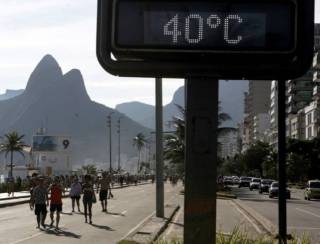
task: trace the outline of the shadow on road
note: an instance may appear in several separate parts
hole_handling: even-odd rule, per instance
[[[114,229],[110,228],[112,227],[100,225],[94,224],[92,224],[90,225],[96,228],[108,231],[114,231]]]
[[[59,229],[61,230],[50,229],[46,229],[45,232],[47,234],[59,236],[69,237],[71,238],[80,239],[81,237],[82,236],[69,231],[63,230]]]

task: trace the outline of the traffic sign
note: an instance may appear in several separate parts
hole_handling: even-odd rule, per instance
[[[102,66],[111,74],[122,76],[162,77],[183,78],[187,77],[202,76],[227,79],[239,79],[243,78],[254,79],[287,79],[302,76],[310,67],[313,56],[313,44],[314,0],[230,0],[226,1],[218,0],[130,0],[99,0],[98,15],[97,46],[97,56]]]

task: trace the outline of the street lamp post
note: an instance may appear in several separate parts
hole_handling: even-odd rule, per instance
[[[111,127],[111,115],[115,112],[111,112],[107,117],[108,118],[107,123],[107,124],[109,128],[109,171],[112,172],[112,142]]]
[[[118,134],[118,171],[120,172],[121,167],[120,156],[121,152],[120,141],[120,134],[121,130],[120,117],[118,120],[118,132],[117,130]]]

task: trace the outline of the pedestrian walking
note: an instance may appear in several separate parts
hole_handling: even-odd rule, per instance
[[[87,217],[89,216],[89,223],[92,224],[92,204],[96,202],[96,200],[95,193],[93,188],[92,179],[90,175],[85,175],[84,180],[85,181],[82,187],[83,197],[84,212],[85,218],[85,223],[88,223],[88,221]]]
[[[59,227],[60,218],[60,214],[62,211],[62,195],[64,192],[64,188],[61,184],[59,177],[55,177],[53,183],[50,185],[49,190],[50,194],[51,192],[50,205],[50,214],[51,222],[50,226],[52,227],[54,223],[54,214],[56,211],[56,225],[55,227],[58,231]]]
[[[49,201],[47,188],[44,185],[44,179],[40,177],[37,181],[37,186],[33,189],[32,193],[32,197],[31,202],[32,200],[32,206],[34,203],[35,214],[37,217],[37,228],[41,229],[40,228],[40,223],[43,228],[47,227],[45,225],[45,221],[47,213],[47,205],[49,205]]]
[[[80,201],[82,189],[82,187],[77,177],[74,177],[73,182],[71,185],[70,194],[70,195],[72,202],[72,212],[76,212],[74,210],[75,206],[75,202],[77,204],[78,212],[80,212]]]
[[[15,181],[13,176],[9,176],[7,180],[7,187],[8,197],[12,196],[13,198],[14,196],[14,189]]]
[[[109,174],[106,173],[108,172],[104,172],[102,173],[102,177],[97,183],[97,193],[99,193],[99,200],[101,201],[102,211],[103,212],[107,212],[107,205],[108,193],[110,192],[111,195],[111,178]],[[100,193],[99,190],[99,186],[100,188]]]

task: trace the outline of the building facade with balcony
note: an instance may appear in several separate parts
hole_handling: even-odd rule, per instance
[[[268,113],[261,113],[254,116],[254,138],[253,138],[255,142],[258,141],[268,142],[268,138],[266,138],[266,134],[265,133],[270,127],[270,114]]]

